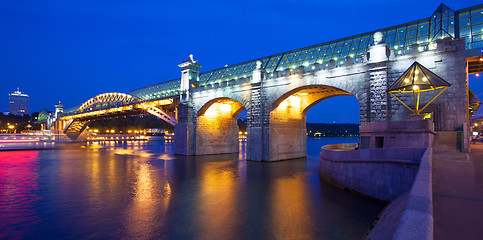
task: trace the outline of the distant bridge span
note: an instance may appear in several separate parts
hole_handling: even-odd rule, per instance
[[[175,98],[169,98],[146,101],[132,95],[123,93],[111,92],[97,95],[83,103],[75,112],[68,113],[63,115],[58,119],[56,128],[66,134],[71,140],[77,140],[83,137],[89,123],[95,120],[125,115],[136,115],[149,113],[157,117],[174,126],[177,122],[175,108],[179,99]]]

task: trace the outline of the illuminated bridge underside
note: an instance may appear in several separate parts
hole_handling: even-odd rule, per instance
[[[85,131],[88,124],[93,121],[100,119],[129,115],[139,115],[148,113],[156,116],[172,125],[176,125],[175,110],[178,100],[173,98],[150,101],[144,101],[131,95],[122,93],[104,93],[90,99],[83,104],[72,114],[62,116],[60,120],[62,124],[63,133],[67,134],[71,139],[76,140]]]
[[[378,30],[384,34],[384,41],[396,57],[410,54],[414,51],[412,45],[417,44],[422,48],[428,48],[430,44],[436,40],[449,37],[453,39],[464,38],[467,58],[483,55],[480,50],[483,46],[483,4],[455,11],[443,4],[431,15],[432,16],[415,21],[369,32],[345,38],[299,49],[257,59],[201,73],[199,79],[197,88],[209,88],[226,85],[238,85],[245,84],[250,81],[252,72],[256,67],[256,63],[259,59],[263,63],[262,67],[272,78],[287,69],[295,69],[301,66],[305,67],[317,63],[324,69],[341,66],[363,62],[369,50],[369,46],[374,44],[372,36]],[[161,83],[130,91],[130,94],[146,100],[180,95],[180,78]],[[481,72],[482,67],[470,69],[469,73],[476,73]]]
[[[473,74],[482,73],[483,71],[483,57],[481,56],[477,56],[475,57],[471,57],[467,59],[468,65],[468,74]]]

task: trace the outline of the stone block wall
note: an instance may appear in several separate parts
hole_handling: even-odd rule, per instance
[[[303,116],[299,108],[293,109],[294,108],[282,109],[284,110],[278,108],[270,113],[270,119],[271,122],[270,127],[270,160],[273,161],[306,157],[306,120]],[[295,111],[293,113],[289,110]]]
[[[175,127],[174,131],[175,135],[175,154],[182,155],[196,155],[196,116],[193,108],[186,103],[181,103],[177,106],[178,110],[178,122]]]
[[[367,137],[371,140],[369,146],[360,146],[363,148],[376,148],[376,137],[381,138],[383,145],[378,147],[391,148],[401,148],[405,147],[414,148],[426,148],[431,147],[435,135],[434,128],[434,124],[429,120],[410,120],[408,121],[390,121],[380,122],[362,123],[360,133],[361,138]]]
[[[198,120],[196,132],[197,138],[196,151],[196,155],[218,154],[231,153],[235,153],[239,151],[238,142],[239,130],[237,125],[237,121],[234,117],[220,116],[213,118],[203,116],[199,116]]]
[[[322,148],[321,152],[319,173],[322,179],[328,182],[359,193],[378,199],[386,201],[391,201],[410,189],[418,170],[420,160],[426,149],[424,148],[404,148],[368,149],[339,151],[332,149]]]
[[[436,41],[437,48],[426,52],[414,52],[410,54],[402,56],[398,56],[394,61],[390,61],[388,65],[388,85],[392,85],[403,72],[412,64],[416,61],[452,85],[430,105],[440,105],[441,114],[445,117],[441,121],[441,131],[453,131],[462,125],[466,120],[466,108],[462,107],[466,105],[467,97],[467,85],[466,62],[464,39],[453,40],[445,39]],[[411,112],[393,98],[390,98],[390,120],[407,120]],[[423,105],[431,100],[439,91],[421,93],[421,104]],[[403,96],[401,100],[405,101],[410,106],[414,106],[412,94],[407,96]]]

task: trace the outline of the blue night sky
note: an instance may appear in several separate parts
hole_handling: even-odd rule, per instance
[[[34,112],[46,108],[53,111],[53,105],[61,100],[66,107],[77,105],[96,95],[106,92],[124,92],[180,77],[180,70],[177,65],[187,58],[190,53],[205,66],[200,70],[205,71],[278,53],[408,22],[430,16],[442,1],[316,1],[312,0],[246,1],[190,1],[110,0],[57,1],[49,0],[24,2],[20,1],[0,0],[0,97],[0,112],[8,112],[8,94],[19,88],[30,95],[30,111]],[[308,111],[307,122],[343,122],[358,123],[358,104],[354,97],[344,96],[326,100]],[[470,76],[470,85],[479,98],[483,99],[483,77]],[[452,0],[443,2],[455,10],[475,5],[482,2],[463,0]]]

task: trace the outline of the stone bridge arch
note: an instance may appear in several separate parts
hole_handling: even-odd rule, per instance
[[[222,97],[213,99],[205,103],[196,113],[196,151],[197,155],[228,153],[233,153],[238,152],[239,147],[238,146],[239,129],[237,123],[237,116],[246,108],[243,104],[231,98]]]
[[[331,86],[321,85],[309,85],[296,88],[282,95],[270,105],[269,127],[270,131],[269,136],[269,156],[271,160],[279,160],[306,157],[306,115],[309,109],[318,103],[326,99],[338,96],[353,95],[345,91]]]
[[[283,99],[297,92],[307,88],[322,87],[336,89],[346,93],[343,95],[351,95],[355,97],[359,103],[360,111],[360,122],[370,122],[370,95],[371,81],[370,83],[371,76],[370,71],[358,65],[354,65],[328,70],[324,70],[301,74],[295,74],[280,78],[272,79],[268,79],[266,85],[273,85],[277,82],[279,84],[266,90],[266,100],[270,107],[270,111],[273,110],[272,106],[277,106]]]
[[[195,112],[199,112],[201,110],[205,107],[213,103],[218,99],[231,99],[243,105],[245,109],[250,107],[250,92],[246,89],[239,89],[235,92],[230,89],[228,91],[223,89],[215,89],[213,90],[201,91],[193,93],[195,101],[193,101],[193,108]]]

